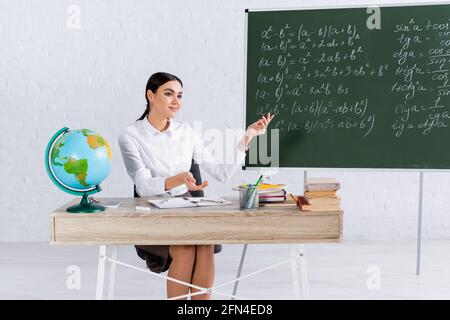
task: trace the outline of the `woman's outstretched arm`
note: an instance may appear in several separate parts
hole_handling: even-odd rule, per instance
[[[246,150],[248,146],[253,138],[259,135],[261,135],[265,133],[268,126],[271,121],[274,117],[276,115],[271,115],[270,112],[265,116],[263,115],[260,119],[248,126],[248,127],[241,141],[241,145],[243,145]]]

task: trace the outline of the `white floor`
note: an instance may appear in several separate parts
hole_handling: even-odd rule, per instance
[[[338,244],[306,244],[306,251],[310,292],[310,299],[450,299],[450,241],[422,241],[422,267],[420,276],[415,274],[416,262],[416,241],[345,241]],[[0,248],[0,299],[95,299],[98,246],[51,246],[47,243],[1,243]],[[293,299],[290,265],[286,264],[242,281],[239,285],[238,295],[254,299]],[[165,299],[165,281],[140,272],[119,266],[116,285],[116,299]],[[285,259],[289,254],[289,245],[249,245],[243,275]],[[243,245],[224,245],[223,251],[216,255],[216,285],[233,279],[237,270]],[[119,260],[141,267],[145,266],[144,261],[137,257],[133,246],[120,246]],[[74,275],[67,272],[70,266],[79,267],[81,288],[69,289],[66,283]],[[233,288],[230,284],[221,290],[231,293]],[[214,299],[228,299],[222,296],[213,296]]]

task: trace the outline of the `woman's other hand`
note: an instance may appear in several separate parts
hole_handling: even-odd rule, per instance
[[[191,172],[183,172],[181,175],[181,177],[183,182],[187,187],[189,191],[193,191],[202,190],[208,185],[208,181],[204,181],[202,184],[198,185],[195,184],[196,182]]]
[[[183,172],[171,177],[170,177],[165,180],[165,189],[166,191],[184,184],[186,185],[189,191],[194,191],[201,190],[208,185],[208,182],[206,181],[199,185],[195,185],[196,181],[193,176],[191,172]]]
[[[247,130],[245,135],[250,138],[253,138],[260,135],[264,134],[270,122],[274,117],[274,115],[271,115],[270,112],[265,116],[263,115],[261,118],[252,124],[248,126]]]

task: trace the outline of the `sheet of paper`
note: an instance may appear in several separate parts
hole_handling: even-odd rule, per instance
[[[117,208],[123,203],[122,201],[114,200],[109,200],[101,199],[98,204],[108,208]]]
[[[229,201],[218,197],[174,197],[170,198],[160,199],[152,199],[147,201],[157,207],[162,209],[167,208],[174,208],[193,207],[214,206],[227,205],[233,203]]]
[[[171,198],[167,198],[160,200],[148,200],[148,202],[155,206],[159,208],[177,208],[190,207],[194,207],[198,206],[196,204],[184,199],[181,197],[175,197]]]
[[[188,197],[186,198],[190,200],[188,201],[194,202],[199,206],[209,206],[226,205],[231,204],[233,203],[229,201],[224,199],[217,196],[215,197]]]

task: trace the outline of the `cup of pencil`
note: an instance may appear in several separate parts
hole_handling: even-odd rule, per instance
[[[240,210],[254,210],[258,209],[259,205],[259,196],[257,186],[249,184],[249,185],[239,187],[239,196]]]

